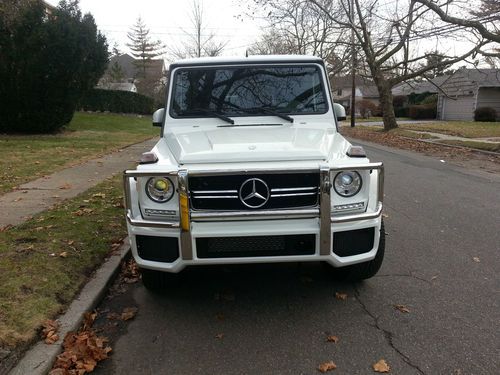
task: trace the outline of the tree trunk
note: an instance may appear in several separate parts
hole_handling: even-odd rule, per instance
[[[383,78],[376,81],[380,99],[380,107],[382,112],[384,127],[384,131],[388,131],[394,129],[398,127],[395,116],[393,104],[393,98],[391,88],[387,81]]]

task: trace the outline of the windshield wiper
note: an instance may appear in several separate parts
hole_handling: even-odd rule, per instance
[[[200,112],[205,114],[209,114],[214,116],[220,119],[233,125],[234,125],[234,121],[233,119],[218,112],[213,110],[201,108],[198,108],[191,110],[195,112]]]
[[[276,116],[292,123],[294,122],[294,120],[291,116],[265,107],[258,107],[254,108],[247,108],[249,109],[242,108],[238,108],[238,110],[249,113],[256,113],[263,112],[272,115]]]

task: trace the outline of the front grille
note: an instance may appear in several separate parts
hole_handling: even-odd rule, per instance
[[[204,238],[197,238],[196,241],[197,254],[198,258],[216,258],[249,257],[282,256],[305,255],[311,255],[315,253],[315,234],[304,234],[302,235],[257,236],[247,237],[226,237]]]
[[[274,209],[309,207],[316,206],[318,202],[319,173],[290,173],[286,174],[265,174],[243,175],[207,176],[191,176],[189,180],[191,207],[196,210],[241,210]],[[256,180],[256,191],[261,196],[248,197],[253,193],[253,180]],[[268,201],[263,200],[268,197]]]

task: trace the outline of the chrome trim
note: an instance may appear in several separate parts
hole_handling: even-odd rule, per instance
[[[167,170],[158,172],[145,170],[137,171],[139,170],[127,170],[125,171],[124,172],[124,178],[137,177],[150,177],[165,176],[169,176],[176,177],[179,171],[175,170]]]
[[[126,217],[129,224],[133,226],[147,227],[164,228],[171,228],[178,229],[180,226],[179,222],[175,221],[176,222],[156,221],[151,221],[142,219],[137,219],[132,217],[132,213],[129,209],[126,214]]]
[[[183,229],[181,224],[180,242],[181,244],[181,255],[182,259],[187,260],[192,260],[193,258],[192,240],[190,232],[190,214],[188,211],[188,229]],[[180,200],[181,199],[181,195],[186,194],[188,201],[188,206],[189,204],[188,174],[188,169],[182,169],[178,171],[178,178],[177,178],[179,194],[179,208],[180,222],[182,222],[183,216],[183,212]]]
[[[313,195],[317,195],[317,192],[308,192],[306,193],[297,193],[279,194],[271,194],[271,198],[276,197],[285,197],[302,196]]]
[[[331,217],[331,223],[340,223],[353,221],[364,220],[372,219],[376,218],[380,216],[382,212],[383,206],[382,202],[378,202],[376,211],[374,212],[367,212],[360,214],[355,214],[335,217]]]
[[[235,199],[233,198],[237,199],[239,197],[237,196],[224,196],[220,195],[222,196],[192,196],[193,199]]]
[[[190,192],[194,194],[209,194],[226,193],[238,193],[238,190],[202,190],[194,191],[194,190]]]
[[[310,208],[308,209],[294,209],[272,210],[250,211],[211,211],[207,212],[191,211],[191,217],[192,221],[225,221],[234,220],[236,221],[262,219],[286,219],[309,218],[317,218],[319,214],[319,208]]]
[[[271,192],[278,192],[295,191],[299,191],[312,190],[316,190],[319,188],[315,187],[298,187],[296,188],[277,188],[271,189]]]
[[[224,169],[202,170],[190,170],[189,172],[190,176],[201,176],[224,175],[239,175],[262,174],[276,174],[278,173],[283,174],[306,173],[308,172],[313,173],[318,173],[317,168],[305,167],[300,167],[291,169],[276,168],[254,169],[250,170],[232,169]]]
[[[332,238],[331,229],[331,194],[332,184],[330,180],[330,167],[325,164],[320,166],[320,215],[320,255],[331,255],[331,236]]]

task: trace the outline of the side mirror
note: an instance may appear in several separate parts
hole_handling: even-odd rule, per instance
[[[163,108],[156,110],[153,115],[152,122],[153,126],[160,127],[162,126],[164,120],[165,110],[166,109]]]
[[[335,114],[338,121],[346,120],[346,113],[345,108],[341,105],[337,103],[334,103],[333,105],[333,109]]]

